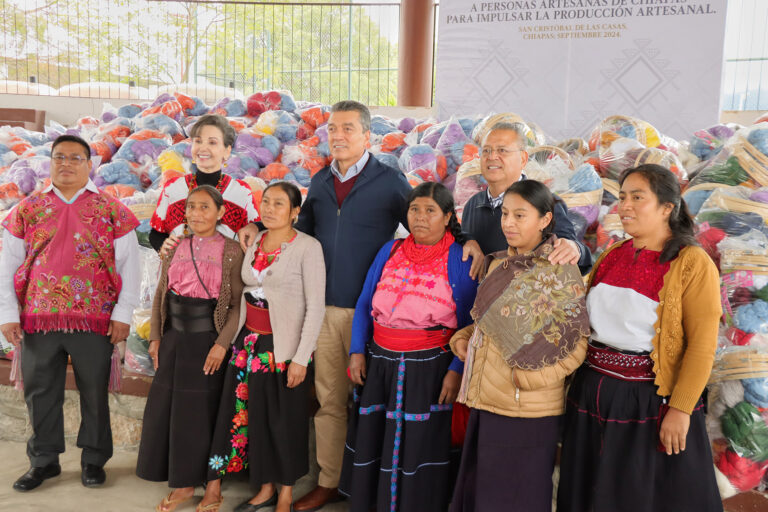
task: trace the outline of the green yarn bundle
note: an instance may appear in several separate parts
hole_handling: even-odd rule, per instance
[[[742,401],[733,407],[726,409],[721,418],[722,431],[735,452],[742,456],[757,462],[768,460],[768,426],[757,408],[748,402]]]

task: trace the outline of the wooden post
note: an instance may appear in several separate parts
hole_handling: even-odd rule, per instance
[[[398,106],[431,106],[432,90],[434,27],[434,5],[433,0],[401,0],[400,9],[398,93]]]

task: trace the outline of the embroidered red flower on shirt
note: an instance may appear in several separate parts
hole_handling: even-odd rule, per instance
[[[245,435],[241,434],[237,434],[232,437],[231,442],[232,446],[235,448],[241,448],[246,446],[248,442],[247,438]]]
[[[239,351],[235,359],[234,364],[236,367],[241,368],[245,368],[245,367],[247,363],[247,354],[245,350],[240,350],[242,351]]]
[[[234,417],[233,420],[233,424],[237,427],[244,426],[248,425],[248,413],[246,409],[244,409],[239,411]]]

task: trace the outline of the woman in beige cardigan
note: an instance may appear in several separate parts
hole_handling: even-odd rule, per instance
[[[242,268],[242,278],[245,285],[240,312],[240,332],[235,342],[229,363],[208,468],[208,483],[201,510],[221,502],[220,485],[222,475],[248,470],[250,483],[258,494],[236,507],[236,511],[253,511],[275,504],[277,512],[287,512],[291,509],[293,484],[308,471],[308,397],[309,383],[306,376],[325,312],[325,269],[321,245],[317,240],[294,229],[293,224],[300,211],[301,197],[298,187],[286,182],[278,182],[265,188],[260,207],[261,220],[267,229],[258,234],[245,256]],[[281,484],[279,494],[275,484]]]
[[[451,341],[453,351],[466,362],[459,400],[471,408],[459,473],[450,512],[498,510],[528,512],[549,512],[551,508],[553,471],[561,417],[564,411],[565,378],[579,367],[585,357],[589,327],[584,298],[584,284],[576,265],[552,265],[546,257],[554,250],[553,217],[555,199],[545,185],[531,179],[514,183],[505,193],[502,205],[502,228],[509,245],[508,250],[490,255],[486,260],[487,275],[480,285],[471,315],[476,322],[455,334]]]

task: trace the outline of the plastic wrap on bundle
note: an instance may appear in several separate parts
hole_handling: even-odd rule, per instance
[[[425,133],[434,125],[435,125],[435,121],[431,120],[427,120],[421,122],[415,126],[412,130],[408,132],[405,138],[406,144],[410,146],[420,144]]]
[[[265,181],[267,184],[274,180],[283,180],[290,171],[289,167],[283,164],[278,162],[274,162],[269,164],[260,170],[258,177]]]
[[[200,116],[209,112],[209,108],[200,97],[193,96],[189,96],[175,91],[174,95],[182,108],[182,112],[185,117],[192,116]]]
[[[707,223],[711,227],[723,230],[726,235],[736,237],[741,236],[753,230],[768,235],[768,227],[765,222],[768,217],[768,204],[751,200],[752,190],[745,187],[719,187],[714,189],[701,207],[695,218],[697,224]]]
[[[485,137],[490,130],[499,123],[518,124],[522,124],[527,137],[527,145],[530,146],[546,145],[546,138],[541,130],[533,124],[525,122],[523,118],[516,114],[512,113],[501,113],[490,115],[478,122],[473,130],[471,138],[475,141],[476,144],[481,145]]]
[[[635,157],[634,167],[644,164],[657,164],[668,169],[677,176],[678,181],[683,188],[688,182],[688,175],[686,170],[677,156],[673,152],[658,148],[648,148],[640,151]]]
[[[371,127],[370,129],[372,137],[374,135],[383,136],[387,134],[398,130],[393,121],[383,116],[377,115],[371,117]]]
[[[736,133],[728,126],[724,124],[718,124],[705,129],[696,131],[691,138],[689,144],[688,149],[698,158],[703,161],[709,160],[718,154],[723,148],[727,140]]]
[[[721,418],[722,431],[732,450],[741,457],[745,457],[755,462],[765,462],[768,458],[768,426],[757,408],[747,401],[742,401],[733,407],[726,409]]]
[[[25,141],[29,143],[30,146],[34,147],[38,146],[42,146],[51,141],[50,136],[45,133],[28,130],[24,128],[20,127],[14,127],[13,130],[14,134]]]
[[[297,112],[300,116],[302,122],[299,128],[297,135],[299,140],[303,140],[312,136],[317,128],[327,122],[330,116],[330,108],[322,105],[314,105],[298,110]]]
[[[119,184],[128,185],[140,190],[149,187],[152,182],[149,176],[149,168],[153,164],[151,160],[141,164],[121,159],[114,158],[112,162],[100,166],[96,172],[96,177],[100,179],[100,183],[94,182],[99,186],[110,184]]]
[[[486,190],[488,185],[481,171],[480,159],[476,159],[463,164],[456,173],[455,183],[453,191],[454,200],[456,205],[457,216],[460,218],[465,205],[470,198],[477,193]]]
[[[164,115],[178,122],[183,117],[182,106],[175,96],[168,93],[163,93],[155,99],[149,107],[141,112],[141,117],[146,117],[151,115],[160,114]]]
[[[50,158],[42,156],[15,160],[10,167],[2,176],[2,180],[7,183],[14,183],[22,194],[28,195],[38,189],[43,187],[44,180],[50,177]]]
[[[133,133],[123,144],[118,150],[113,157],[114,160],[125,160],[136,163],[142,164],[155,161],[160,154],[171,146],[172,140],[169,135],[153,130],[145,129]]]
[[[242,179],[248,176],[257,176],[259,172],[260,167],[254,159],[245,154],[240,154],[233,152],[224,164],[223,172],[235,179]]]
[[[30,143],[16,134],[15,129],[9,126],[0,127],[0,144],[2,144],[9,149],[9,150],[17,155],[22,155],[33,146]]]
[[[153,362],[148,352],[151,314],[151,301],[149,308],[139,308],[135,309],[132,317],[130,333],[126,341],[126,347],[124,363],[127,370],[141,375],[152,376],[155,374]],[[141,248],[142,251],[147,249]]]
[[[255,161],[259,167],[263,167],[275,161],[281,150],[281,144],[279,140],[273,136],[269,135],[264,135],[253,129],[245,130],[238,134],[233,150],[238,154],[247,156]]]
[[[157,159],[157,163],[160,168],[162,183],[164,183],[168,180],[191,172],[191,159],[183,157],[183,148],[179,148],[181,151],[174,149],[177,145],[175,145],[160,154]]]
[[[406,117],[399,120],[397,124],[397,130],[402,131],[400,132],[406,133],[410,132],[418,124],[415,118]]]
[[[406,133],[399,131],[394,131],[383,136],[379,145],[371,149],[372,152],[377,151],[375,152],[389,153],[393,155],[397,158],[401,155],[406,146],[405,139]]]
[[[155,113],[157,114],[145,115],[136,121],[136,130],[150,130],[166,134],[170,136],[174,143],[178,142],[186,138],[184,131],[180,124],[174,119],[162,113]]]
[[[286,146],[283,150],[281,162],[288,166],[295,175],[298,167],[304,169],[309,173],[305,180],[304,173],[300,171],[294,180],[299,182],[303,186],[307,186],[308,180],[324,167],[330,164],[332,158],[320,154],[317,147],[320,142],[318,137],[313,137],[302,142],[295,146]],[[301,182],[306,180],[306,183]]]
[[[616,137],[611,139],[609,143],[600,144],[598,148],[598,165],[596,168],[601,176],[617,181],[625,170],[635,166],[636,159],[646,148],[639,142],[634,139],[623,137]],[[606,132],[612,136],[614,136],[613,132]]]
[[[247,98],[247,114],[252,117],[257,117],[266,111],[275,110],[281,110],[291,112],[296,110],[296,104],[292,96],[288,92],[273,91],[257,92]]]
[[[451,118],[443,128],[440,136],[434,148],[441,153],[446,159],[446,174],[454,174],[463,163],[479,157],[479,147],[468,138],[458,119]],[[428,139],[430,135],[425,135],[424,141]],[[446,176],[441,176],[442,181]]]
[[[620,115],[614,115],[603,119],[593,130],[589,140],[589,146],[590,150],[595,150],[602,146],[610,145],[617,138],[625,138],[637,141],[642,147],[653,148],[657,147],[661,145],[661,134],[650,123],[633,117]]]
[[[298,121],[294,115],[284,111],[268,111],[260,115],[258,120],[253,127],[255,129],[265,134],[273,136],[283,143],[291,143],[297,140]]]
[[[595,257],[599,256],[602,252],[615,243],[629,238],[624,229],[617,211],[617,205],[615,204],[608,208],[605,214],[598,217],[599,221],[596,229],[594,242],[588,240],[590,249]]]
[[[564,140],[556,144],[556,146],[568,153],[572,159],[577,160],[587,154],[589,150],[587,143],[584,139],[578,137]]]
[[[426,144],[416,144],[418,145],[409,146],[404,150],[399,158],[398,162],[400,170],[407,175],[410,174],[418,177],[423,181],[440,182],[445,175],[445,158],[430,146]],[[441,156],[443,165],[441,166],[440,160]]]
[[[696,175],[691,181],[690,186],[694,186],[704,183],[717,183],[734,186],[740,185],[752,188],[768,187],[768,128],[762,128],[760,124],[737,131],[735,135],[728,140],[722,150],[703,167],[699,169]]]
[[[24,195],[20,190],[17,184],[13,182],[7,182],[5,183],[0,183],[0,212],[5,211],[6,211],[14,206],[23,199]],[[0,213],[0,218],[3,214]]]
[[[399,169],[399,160],[396,155],[391,153],[386,153],[378,152],[376,153],[372,153],[374,157],[380,163],[387,166],[395,169]]]
[[[210,110],[209,113],[221,115],[227,117],[242,117],[247,115],[247,108],[245,103],[243,100],[224,97],[217,102]]]

